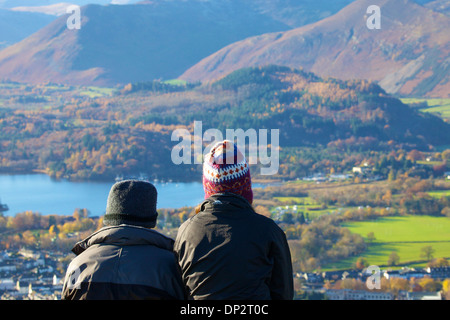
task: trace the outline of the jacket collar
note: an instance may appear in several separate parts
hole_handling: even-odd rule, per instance
[[[217,193],[219,194],[214,194],[207,198],[200,206],[200,211],[204,211],[208,207],[212,207],[226,205],[234,207],[237,209],[245,209],[250,210],[254,213],[254,210],[250,203],[243,197],[239,195],[231,193]]]
[[[159,247],[159,248],[172,251],[174,240],[167,237],[157,232],[157,231],[142,227],[130,225],[126,225],[113,226],[107,226],[102,228],[76,244],[72,250],[77,255],[78,255],[94,244],[109,244],[122,246],[131,245],[151,245]]]

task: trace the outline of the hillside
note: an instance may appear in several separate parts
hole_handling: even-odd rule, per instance
[[[69,30],[66,26],[67,15],[61,17],[26,39],[0,52],[0,78],[29,83],[52,82],[73,84],[108,85],[157,79],[169,79],[174,78],[202,58],[235,41],[254,35],[272,31],[290,29],[284,24],[273,20],[248,8],[244,2],[226,1],[222,3],[212,3],[194,0],[188,2],[174,1],[148,2],[130,5],[88,5],[82,8],[81,30]]]
[[[17,12],[1,9],[0,10],[0,49],[1,49],[18,42],[24,39],[47,25],[55,19],[55,17],[46,14],[27,12]]]
[[[329,76],[345,80],[357,78],[377,81],[389,93],[404,95],[438,97],[446,97],[450,95],[449,63],[448,58],[450,54],[450,35],[447,31],[450,27],[450,18],[444,14],[433,11],[407,0],[381,0],[375,1],[359,0],[352,3],[334,15],[315,23],[288,31],[271,33],[253,37],[229,45],[203,60],[179,77],[189,81],[209,81],[221,78],[232,71],[243,67],[273,64],[284,65],[296,68],[300,67],[324,77]],[[367,7],[374,4],[379,5],[381,9],[381,30],[371,30],[366,27]]]
[[[43,6],[54,5],[63,2],[68,2],[70,1],[58,0],[0,0],[0,7],[5,8],[12,8],[21,6],[24,7],[29,6],[27,7],[36,6]],[[82,5],[93,4],[93,3],[98,4],[109,4],[114,0],[71,0],[70,3],[82,6]],[[133,0],[134,3],[137,0]]]
[[[128,1],[129,5],[88,5],[82,9],[82,27],[80,31],[65,30],[67,15],[61,18],[24,41],[0,53],[0,79],[34,83],[50,81],[60,83],[91,85],[111,85],[150,80],[175,78],[202,59],[229,44],[251,36],[287,30],[320,20],[334,14],[353,0],[339,0],[331,2],[326,0],[313,1],[279,0],[250,0],[246,1],[234,0],[181,0],[169,1],[139,1]],[[59,14],[65,8],[59,1],[14,1],[0,2],[0,7],[6,7],[18,11],[32,11]],[[91,1],[96,4],[106,4],[112,1]],[[81,6],[90,1],[72,1]],[[117,1],[113,3],[126,3]]]
[[[211,85],[177,85],[158,82],[151,82],[126,85],[114,94],[110,95],[111,90],[48,85],[28,86],[17,84],[1,84],[0,89],[0,133],[0,156],[2,160],[0,170],[4,172],[28,172],[38,170],[57,177],[63,176],[75,179],[112,179],[118,174],[125,175],[143,173],[165,179],[182,180],[198,179],[201,165],[175,165],[171,159],[172,148],[178,143],[171,140],[172,132],[178,128],[188,128],[192,133],[194,121],[202,121],[203,132],[210,128],[217,128],[225,135],[226,129],[279,129],[281,152],[279,177],[303,176],[317,170],[328,173],[331,168],[350,170],[368,157],[379,161],[385,154],[398,153],[400,163],[391,164],[392,168],[407,170],[414,169],[412,163],[406,160],[406,153],[416,149],[426,152],[436,152],[436,147],[450,145],[450,124],[435,116],[409,107],[386,93],[376,84],[366,81],[343,81],[330,78],[325,79],[304,71],[275,66],[262,68],[250,68],[238,70]],[[446,167],[420,169],[416,174],[426,177],[433,174],[442,175]]]
[[[428,2],[425,6],[430,9],[435,11],[444,13],[445,15],[450,16],[450,2],[446,0],[433,0],[435,1]]]

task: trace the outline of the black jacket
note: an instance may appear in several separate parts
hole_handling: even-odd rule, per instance
[[[229,193],[212,195],[201,204],[200,212],[181,225],[174,246],[182,272],[183,280],[189,292],[190,298],[197,299],[211,299],[215,300],[230,299],[246,300],[251,299],[263,300],[268,299],[293,299],[293,278],[290,252],[284,232],[279,228],[273,220],[256,213],[248,202],[242,197]]]
[[[62,300],[90,300],[166,299],[185,299],[185,290],[181,278],[180,271],[173,251],[173,240],[155,231],[146,228],[128,225],[104,227],[84,240],[77,243],[72,250],[77,256],[73,259],[68,268],[63,286],[62,295]]]

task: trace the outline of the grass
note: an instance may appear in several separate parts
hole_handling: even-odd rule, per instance
[[[450,196],[450,190],[440,190],[436,191],[428,191],[427,193],[432,197],[439,199],[442,197]]]
[[[421,107],[420,111],[433,113],[439,116],[444,119],[450,119],[450,99],[440,98],[429,99],[409,98],[404,98],[406,99],[401,99],[402,102],[406,104],[411,104],[427,102],[428,107],[422,108]]]
[[[329,206],[325,208],[322,208],[321,205],[311,198],[309,197],[275,197],[273,198],[283,203],[282,207],[288,206],[291,210],[295,204],[297,207],[298,212],[308,213],[310,219],[314,219],[324,214],[327,214],[334,211],[338,210],[338,207],[334,206]]]
[[[426,165],[433,166],[442,164],[442,162],[440,161],[430,161],[422,160],[418,160],[417,163],[422,165]]]
[[[400,264],[406,265],[410,262],[417,266],[418,265],[425,266],[426,262],[421,255],[421,249],[426,246],[431,246],[435,251],[433,256],[450,258],[450,218],[444,217],[420,216],[402,216],[398,217],[392,217],[380,218],[374,221],[352,222],[344,224],[352,233],[361,234],[367,241],[367,234],[373,232],[376,238],[373,243],[369,244],[368,248],[360,257],[366,258],[371,265],[387,266],[389,256],[392,252],[396,252],[400,258]],[[331,267],[341,269],[348,268],[352,268],[358,257],[354,257],[333,264]]]
[[[172,80],[167,80],[163,82],[169,84],[174,85],[186,85],[188,82],[184,80],[178,79],[170,79]]]
[[[84,88],[80,88],[80,90],[79,94],[84,95],[86,95],[92,98],[107,96],[111,96],[113,93],[115,89],[114,88],[98,87],[90,86],[83,89]]]
[[[311,205],[316,204],[314,200],[313,200],[309,197],[274,197],[274,199],[278,200],[281,202],[286,203],[299,205],[300,204]]]

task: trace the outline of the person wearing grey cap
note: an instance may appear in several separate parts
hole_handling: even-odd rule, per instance
[[[181,300],[186,298],[185,291],[177,261],[173,251],[173,240],[151,229],[155,227],[158,214],[156,209],[157,195],[157,190],[151,183],[138,180],[126,180],[115,183],[112,187],[107,200],[106,212],[103,218],[104,227],[100,229],[85,239],[77,243],[71,251],[77,255],[68,266],[61,295],[61,300],[127,300],[134,299],[138,300],[147,299],[157,300],[176,299]]]

